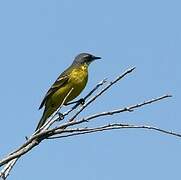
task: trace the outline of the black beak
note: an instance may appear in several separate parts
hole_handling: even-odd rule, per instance
[[[101,57],[99,57],[93,56],[92,59],[93,60],[101,59]]]

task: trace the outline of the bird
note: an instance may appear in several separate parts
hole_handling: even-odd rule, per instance
[[[86,85],[88,80],[88,68],[89,66],[94,60],[101,59],[101,57],[95,56],[89,53],[79,53],[74,59],[73,63],[63,72],[62,72],[47,92],[42,101],[39,107],[39,109],[43,108],[44,106],[44,111],[35,131],[36,131],[42,127],[46,122],[49,117],[61,106],[65,105],[69,102],[76,98],[82,92]]]

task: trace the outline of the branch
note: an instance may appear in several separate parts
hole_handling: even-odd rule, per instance
[[[8,155],[9,159],[9,160],[7,159],[6,159],[8,163],[9,164],[3,163],[1,165],[1,162],[3,162],[3,160],[0,161],[0,166],[4,165],[5,164],[7,165],[2,169],[0,173],[0,177],[3,177],[1,178],[6,179],[10,172],[13,167],[17,161],[20,157],[20,156],[21,155],[17,156],[18,154],[15,155],[18,157],[14,158],[16,156],[10,156],[24,148],[33,141],[36,137],[35,135],[42,130],[39,130],[37,131],[31,135],[29,139],[19,148],[13,152]],[[96,85],[84,98],[85,101],[96,91],[107,82],[106,79],[104,79]],[[67,116],[70,113],[76,109],[80,104],[78,103],[73,106],[73,107],[63,114],[63,117]],[[52,124],[56,121],[57,121],[57,118],[54,122],[54,118],[57,114],[59,110],[59,108],[52,116],[49,122],[47,123],[51,125]],[[13,160],[10,160],[11,158]]]
[[[47,138],[50,139],[55,139],[68,137],[87,134],[98,132],[111,130],[120,129],[145,129],[157,131],[162,133],[171,135],[176,136],[180,138],[181,138],[181,134],[180,133],[176,133],[172,131],[165,130],[157,127],[145,125],[137,125],[127,124],[118,123],[114,124],[110,124],[98,127],[90,128],[83,128],[71,129],[67,129],[63,132],[65,133],[69,133],[69,134],[52,137]]]
[[[65,128],[80,124],[89,122],[92,120],[102,116],[108,116],[116,114],[127,111],[129,112],[135,110],[133,109],[139,108],[146,105],[171,97],[171,95],[163,95],[165,96],[160,96],[160,97],[145,101],[142,103],[141,103],[116,110],[105,112],[95,114],[81,119],[82,120],[76,121],[70,121],[59,126],[55,128],[49,130],[45,130],[35,134],[31,138],[27,140],[27,142],[22,145],[19,149],[12,153],[8,156],[0,161],[0,166],[1,166],[7,163],[11,160],[15,158],[19,157],[31,150],[34,147],[38,145],[41,141],[57,134],[61,134],[66,132]]]
[[[71,121],[57,127],[49,130],[45,132],[50,135],[49,136],[54,133],[58,130],[62,131],[62,129],[66,128],[64,127],[68,127],[84,123],[90,122],[90,120],[95,119],[99,117],[106,116],[108,116],[121,113],[124,112],[132,112],[133,110],[149,104],[151,104],[158,101],[171,97],[173,96],[169,95],[164,95],[157,98],[154,98],[150,100],[145,101],[141,103],[133,105],[126,107],[111,111],[104,112],[93,114],[95,115],[91,115],[87,117],[85,117],[77,121]]]
[[[43,129],[43,132],[38,132],[40,131],[35,132],[26,143],[25,143],[19,148],[13,152],[7,157],[1,160],[0,162],[0,166],[1,166],[7,163],[11,160],[15,158],[20,157],[23,153],[24,155],[24,151],[23,149],[31,143],[32,143],[33,140],[42,136],[41,141],[44,135],[44,137],[45,138],[46,137],[46,133],[50,133]],[[124,73],[119,76],[114,80],[112,81],[104,88],[97,94],[91,98],[88,102],[84,104],[76,114],[69,120],[70,122],[74,120],[78,115],[81,112],[90,104],[94,101],[100,96],[113,85],[116,83],[128,74],[132,72],[135,68],[136,67],[129,69],[124,72]],[[97,85],[96,86],[85,98],[87,98],[91,95],[92,95],[94,91],[95,91],[106,82],[105,79],[102,82]],[[60,127],[65,128],[67,127],[67,123],[66,123]],[[54,119],[51,121],[56,121],[60,118],[58,117]],[[71,112],[71,111],[75,109],[73,107],[72,110],[65,114],[66,115]],[[30,147],[32,148],[34,147],[36,143]],[[56,114],[53,114],[53,118],[55,115]],[[18,152],[21,151],[21,153]],[[38,134],[38,137],[37,136]],[[26,151],[27,153],[27,150]]]
[[[139,108],[146,105],[151,104],[158,101],[171,97],[173,96],[171,95],[164,95],[157,98],[154,98],[150,100],[145,101],[141,103],[133,105],[123,108],[111,111],[103,112],[99,113],[83,118],[83,120],[88,121],[92,119],[93,119],[103,116],[108,116],[124,112],[131,112],[138,108]]]
[[[18,159],[17,157],[16,159],[14,159],[8,163],[5,167],[0,173],[0,177],[4,180],[8,177],[11,170],[16,163]]]
[[[58,108],[56,112],[53,113],[53,114],[45,124],[45,125],[35,132],[36,135],[38,131],[39,132],[44,129],[44,130],[47,129],[53,124],[57,121],[60,121],[61,120],[58,114],[58,117],[55,117],[59,112],[64,103],[61,103],[63,104],[59,107],[61,108]],[[107,82],[106,79],[104,79],[96,85],[87,95],[83,98],[85,102],[96,90],[97,90]],[[81,104],[79,102],[77,103],[70,109],[64,113],[62,115],[63,119],[73,111]],[[65,101],[73,89],[71,89],[71,90],[66,97],[65,97],[63,102],[65,102]]]
[[[98,93],[93,97],[86,103],[80,108],[80,110],[68,121],[73,121],[86,107],[94,101],[106,91],[112,86],[127,75],[128,74],[132,72],[136,67],[134,67],[132,68],[127,70],[122,74],[119,76],[114,80],[110,82],[109,83],[106,87],[105,87]]]
[[[1,179],[6,179],[15,164],[20,157],[28,152],[36,146],[40,144],[43,140],[48,139],[62,138],[67,137],[85,134],[103,131],[111,130],[115,129],[132,128],[136,128],[149,129],[176,136],[181,138],[180,134],[150,126],[141,125],[141,126],[126,124],[111,124],[98,127],[90,128],[79,128],[69,129],[70,127],[74,127],[79,124],[87,123],[99,117],[109,116],[120,113],[125,112],[131,112],[138,108],[142,107],[149,104],[171,97],[171,95],[165,95],[160,97],[145,101],[141,103],[129,106],[124,108],[120,108],[115,110],[98,113],[76,120],[77,116],[83,111],[99,97],[104,93],[111,87],[130,73],[136,68],[134,67],[127,70],[105,86],[102,86],[106,83],[106,79],[103,80],[94,87],[84,98],[84,100],[87,100],[84,105],[80,107],[80,103],[75,104],[74,106],[62,114],[63,118],[67,116],[72,112],[77,109],[78,109],[70,118],[66,120],[66,122],[61,124],[57,127],[50,129],[49,130],[50,126],[60,119],[60,116],[56,116],[59,112],[60,108],[52,115],[44,126],[39,130],[32,134],[26,142],[14,151],[12,152],[0,161],[0,166],[6,165],[1,171],[0,174]],[[71,92],[65,97],[65,101]],[[99,91],[98,90],[101,86],[103,88]],[[98,91],[95,95],[93,93]]]
[[[85,102],[97,89],[98,91],[98,88],[105,84],[107,82],[107,78],[104,79],[95,86],[84,98],[83,98]],[[76,103],[78,104],[74,104],[76,105],[71,108],[73,109],[70,109],[71,111],[77,108],[80,104],[81,103]],[[71,112],[68,111],[63,114],[65,116],[69,114]]]

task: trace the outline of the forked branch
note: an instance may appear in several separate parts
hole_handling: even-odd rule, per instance
[[[79,102],[73,106],[62,114],[64,119],[72,113],[72,114],[63,124],[60,120],[59,109],[52,115],[44,126],[39,130],[31,135],[24,144],[12,152],[0,161],[0,167],[4,166],[0,173],[0,177],[5,180],[16,163],[19,158],[24,155],[42,142],[43,140],[59,138],[63,138],[80,135],[117,129],[126,129],[130,128],[155,130],[160,132],[179,137],[181,137],[181,134],[155,127],[146,125],[137,125],[117,123],[115,124],[112,123],[103,125],[98,127],[85,127],[84,124],[89,126],[89,122],[93,120],[97,120],[97,118],[102,117],[110,116],[124,112],[131,112],[138,108],[140,108],[146,105],[154,103],[170,97],[172,95],[166,95],[155,98],[133,105],[121,108],[114,110],[97,113],[89,116],[77,119],[79,114],[83,111],[96,100],[115,84],[133,71],[134,71],[135,67],[127,70],[112,81],[108,82],[104,79],[99,83],[83,98],[85,102],[81,107]],[[59,124],[55,128],[51,128],[55,123]],[[78,124],[84,126],[84,127],[75,128]]]

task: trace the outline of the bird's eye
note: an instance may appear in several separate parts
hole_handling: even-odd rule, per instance
[[[90,55],[85,55],[84,59],[85,58],[90,58]]]
[[[91,57],[90,55],[86,55],[85,57],[84,55],[84,59],[87,61],[88,61],[92,58]]]

